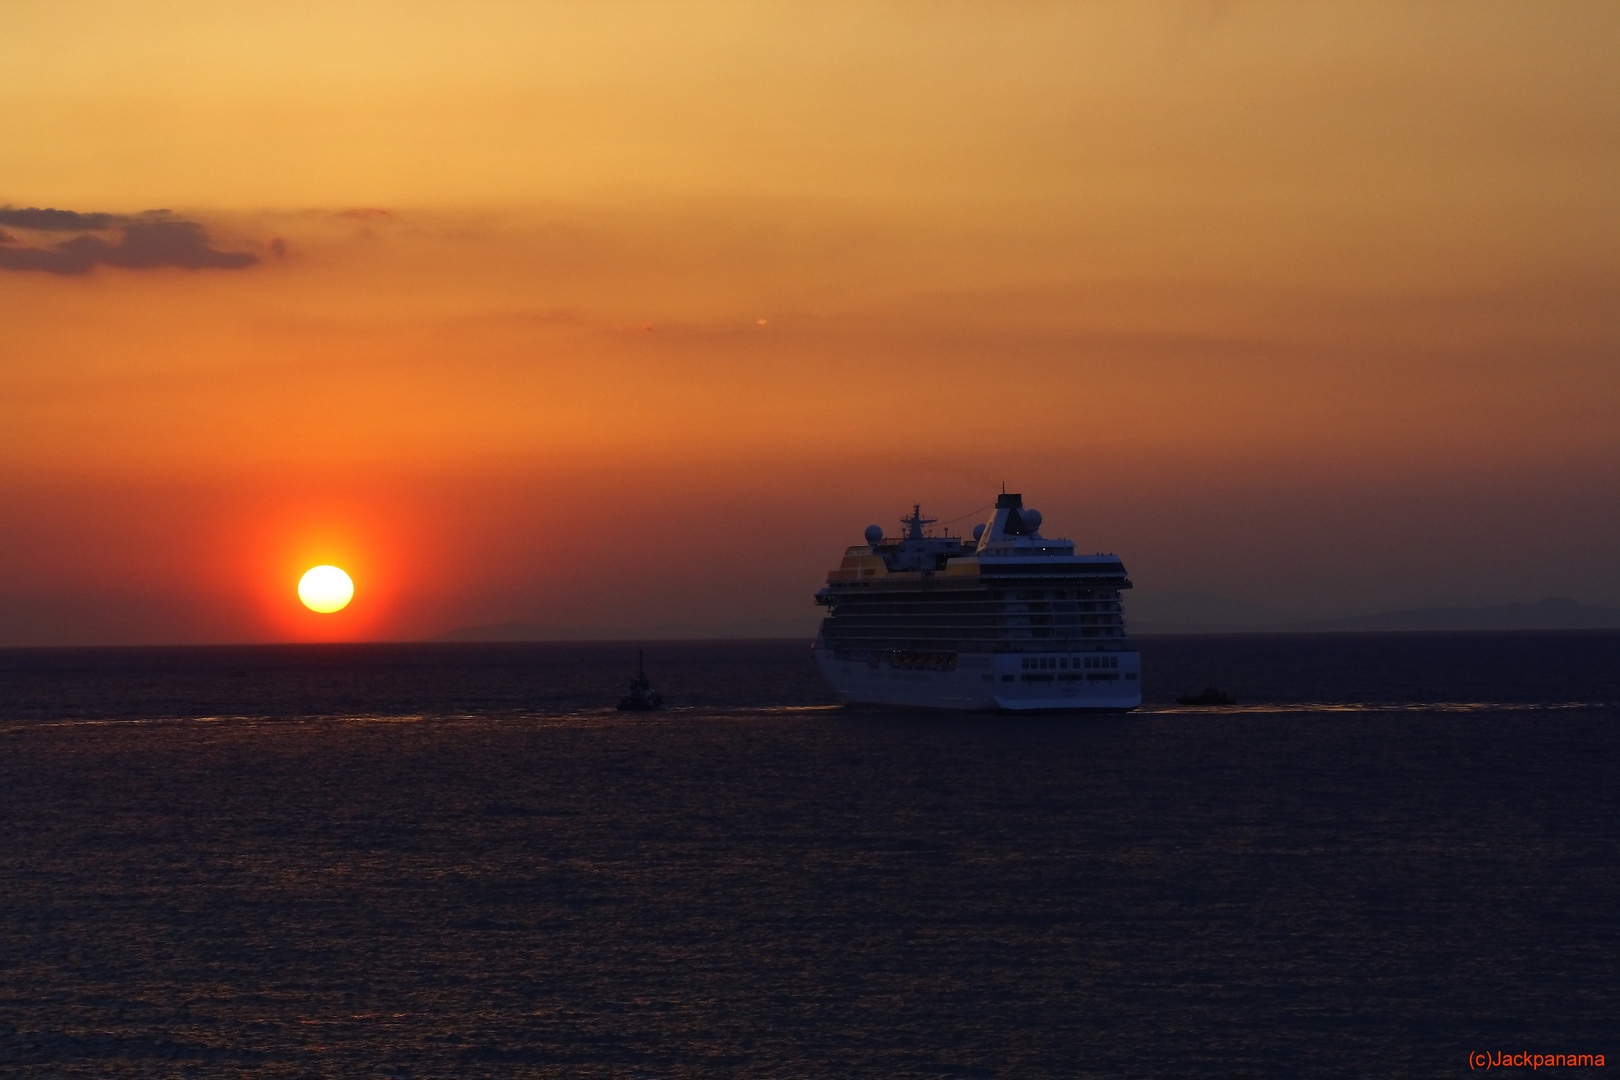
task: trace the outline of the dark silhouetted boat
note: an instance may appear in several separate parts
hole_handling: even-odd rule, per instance
[[[638,650],[638,671],[635,677],[631,680],[629,693],[620,699],[617,708],[621,711],[653,711],[663,707],[663,698],[651,685],[645,674],[644,667],[643,654]]]
[[[1177,704],[1193,706],[1230,706],[1238,703],[1227,693],[1211,686],[1206,688],[1196,695],[1181,695],[1176,698]]]

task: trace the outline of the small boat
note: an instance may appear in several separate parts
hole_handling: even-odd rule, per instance
[[[617,708],[621,711],[650,711],[662,708],[663,700],[660,694],[652,687],[644,672],[643,654],[638,649],[638,671],[635,677],[631,680],[629,693],[620,699]]]
[[[1196,695],[1181,695],[1176,698],[1177,703],[1182,705],[1199,706],[1229,706],[1238,704],[1230,695],[1216,688],[1209,686]]]

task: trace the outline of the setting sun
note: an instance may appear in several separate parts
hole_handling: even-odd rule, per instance
[[[309,569],[298,582],[298,595],[305,606],[318,613],[331,613],[345,608],[352,598],[354,591],[353,582],[345,571],[335,566],[321,565]]]

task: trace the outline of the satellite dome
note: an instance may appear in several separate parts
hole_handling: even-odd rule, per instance
[[[980,540],[985,530],[985,523],[980,523],[975,525],[972,531],[972,534],[975,541]]]
[[[1042,522],[1042,515],[1038,510],[1032,509],[1024,509],[1019,512],[1027,532],[1032,533],[1037,532]]]
[[[874,546],[880,545],[884,537],[884,531],[881,526],[874,524],[867,527],[864,532],[865,539],[869,545]]]

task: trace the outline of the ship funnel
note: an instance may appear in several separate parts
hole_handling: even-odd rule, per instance
[[[1004,493],[997,498],[995,511],[990,521],[986,522],[980,545],[986,547],[1016,538],[1036,538],[1037,531],[1042,521],[1042,516],[1038,511],[1024,508],[1021,493]]]

